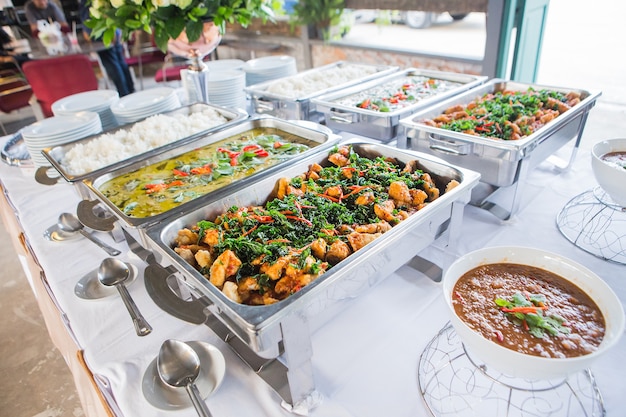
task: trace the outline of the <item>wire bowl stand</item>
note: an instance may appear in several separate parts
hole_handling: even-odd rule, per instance
[[[614,202],[599,186],[584,192],[571,199],[558,214],[556,218],[557,227],[564,237],[576,246],[589,253],[604,260],[620,264],[626,264],[626,207],[622,207]]]
[[[605,416],[606,413],[600,391],[590,370],[581,371],[564,379],[548,380],[530,380],[510,377],[489,368],[471,355],[458,337],[452,326],[448,323],[428,344],[421,355],[418,367],[418,382],[421,396],[432,416],[439,417],[455,416],[546,417],[582,416],[589,417]]]

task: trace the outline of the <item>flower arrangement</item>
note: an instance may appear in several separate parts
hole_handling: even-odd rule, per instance
[[[254,18],[273,19],[274,11],[280,8],[282,4],[282,0],[87,0],[89,3],[90,19],[84,24],[92,30],[92,38],[102,38],[105,45],[110,45],[115,38],[117,29],[121,30],[123,39],[129,39],[131,33],[137,30],[142,30],[148,33],[154,33],[155,42],[161,50],[166,51],[168,40],[177,38],[184,30],[190,42],[198,40],[202,34],[204,22],[211,20],[223,34],[226,23],[238,23],[245,28]]]

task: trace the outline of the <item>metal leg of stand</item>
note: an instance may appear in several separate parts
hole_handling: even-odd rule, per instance
[[[297,316],[291,316],[281,321],[281,328],[283,336],[282,345],[282,361],[278,358],[269,359],[260,357],[254,352],[240,339],[231,333],[225,325],[212,314],[209,314],[206,324],[221,338],[228,343],[235,353],[287,403],[293,405],[305,401],[315,388],[311,363],[312,349],[308,326],[305,318]]]

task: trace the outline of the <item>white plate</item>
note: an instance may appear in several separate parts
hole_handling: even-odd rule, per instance
[[[156,357],[148,366],[143,376],[142,383],[142,389],[144,396],[150,404],[157,408],[165,410],[176,410],[193,407],[192,403],[185,388],[180,388],[172,387],[164,383],[159,377],[156,364],[157,360]],[[223,355],[219,349],[209,343],[197,341],[186,342],[197,353],[200,360],[200,373],[196,381],[196,385],[202,398],[205,399],[215,391],[220,385],[224,377],[225,371],[225,360]]]
[[[99,270],[95,269],[84,276],[79,280],[75,286],[74,291],[75,295],[86,300],[95,300],[113,296],[119,294],[117,289],[113,286],[106,286],[100,283],[97,275]],[[130,275],[124,284],[128,287],[135,281],[138,274],[138,270],[136,266],[128,262],[124,262],[129,267]],[[80,236],[77,232],[76,234]]]
[[[250,73],[263,73],[261,74],[272,73],[278,71],[282,68],[285,68],[295,66],[296,62],[294,57],[284,55],[282,56],[271,56],[263,57],[247,61],[243,67],[243,70]]]
[[[54,114],[63,114],[72,113],[80,111],[93,110],[104,108],[109,108],[119,97],[118,92],[113,90],[93,90],[72,95],[58,100],[52,104],[51,108]]]
[[[245,61],[238,59],[220,59],[222,60],[210,61],[205,64],[211,73],[211,71],[237,70],[242,69],[245,64]]]
[[[123,97],[116,103],[111,106],[111,110],[115,113],[124,114],[137,112],[143,109],[157,106],[164,101],[168,100],[171,96],[176,94],[175,89],[167,87],[159,87],[130,94]]]
[[[80,130],[93,123],[96,118],[99,120],[98,114],[93,112],[80,112],[73,115],[64,115],[51,117],[35,122],[30,125],[23,128],[22,133],[23,137],[36,138],[42,138],[58,136],[77,130]]]

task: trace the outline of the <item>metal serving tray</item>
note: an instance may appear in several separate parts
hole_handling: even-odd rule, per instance
[[[312,354],[309,329],[319,328],[324,322],[317,322],[330,307],[358,295],[386,277],[436,240],[447,230],[450,241],[454,242],[453,233],[460,225],[463,208],[469,200],[472,188],[478,183],[479,173],[452,166],[437,158],[368,141],[350,140],[341,144],[351,144],[358,154],[371,158],[379,156],[394,158],[402,163],[418,160],[421,169],[429,172],[439,187],[444,187],[452,179],[459,181],[459,185],[346,259],[301,290],[276,304],[264,306],[253,306],[238,304],[230,300],[172,249],[178,231],[205,219],[213,219],[233,206],[262,205],[274,195],[275,186],[279,178],[296,176],[306,172],[311,164],[328,165],[328,149],[321,149],[284,167],[281,171],[257,180],[254,186],[242,188],[195,210],[181,213],[146,229],[145,241],[158,256],[159,262],[180,271],[182,279],[208,308],[209,316],[208,324],[222,337],[250,364],[246,357],[254,356],[259,368],[271,368],[270,364],[261,365],[263,358],[276,358],[280,355],[289,370],[288,384],[291,390],[290,399],[296,402],[308,393],[313,383],[309,360]]]
[[[311,99],[317,111],[324,114],[325,125],[334,130],[353,133],[383,141],[389,141],[397,137],[400,120],[411,115],[417,111],[477,86],[487,81],[487,76],[480,76],[413,68],[409,68],[404,70],[367,82]],[[413,76],[420,76],[447,81],[462,83],[462,85],[444,92],[427,97],[406,107],[389,112],[381,112],[338,103],[338,101],[355,94],[360,93]]]
[[[481,183],[496,191],[501,187],[511,187],[513,191],[512,198],[507,198],[505,204],[512,206],[507,209],[486,200],[471,202],[490,210],[499,217],[505,220],[517,210],[519,180],[524,178],[527,171],[546,159],[570,141],[575,141],[570,160],[563,163],[560,169],[567,169],[574,158],[581,139],[588,114],[601,93],[578,89],[546,86],[497,79],[493,79],[480,86],[422,110],[399,122],[404,132],[398,136],[397,146],[431,154],[441,158],[452,164],[474,170],[481,174]],[[470,135],[421,124],[422,120],[435,118],[453,105],[466,104],[485,94],[505,90],[526,91],[531,87],[537,90],[544,89],[566,93],[577,92],[581,94],[581,102],[530,135],[520,140],[502,140]]]
[[[304,71],[292,76],[253,85],[245,88],[245,90],[251,98],[253,111],[258,114],[269,114],[283,119],[308,120],[319,122],[323,121],[323,115],[315,110],[310,100],[314,97],[389,74],[398,70],[398,66],[376,65],[339,61],[334,63]],[[350,65],[356,65],[362,67],[370,67],[375,69],[375,73],[362,77],[356,78],[348,82],[324,89],[299,97],[291,97],[270,92],[268,88],[277,82],[287,80],[300,78],[308,74],[319,73],[332,69],[344,67]]]
[[[142,228],[152,223],[159,222],[170,216],[189,211],[232,193],[237,188],[252,184],[259,180],[259,177],[281,171],[295,160],[311,153],[316,152],[318,148],[328,149],[338,142],[339,137],[328,130],[317,130],[268,116],[264,116],[243,121],[227,128],[174,145],[162,149],[160,153],[134,160],[132,164],[83,179],[82,183],[87,189],[90,197],[96,199],[91,201],[87,198],[79,203],[77,214],[80,220],[87,226],[95,230],[106,231],[113,230],[115,221],[120,220],[122,227]],[[164,212],[156,215],[142,218],[128,216],[100,192],[100,188],[105,182],[143,167],[173,158],[198,148],[212,144],[256,128],[274,128],[284,132],[292,134],[307,142],[316,144],[313,148],[282,162],[258,172]],[[114,216],[105,218],[92,212],[94,206],[101,203]]]
[[[87,178],[97,176],[108,171],[116,169],[131,164],[138,159],[143,159],[169,148],[178,146],[221,129],[225,128],[246,119],[249,115],[241,110],[234,110],[206,103],[195,103],[175,110],[163,113],[166,115],[190,115],[211,108],[218,112],[227,119],[226,123],[204,130],[162,146],[135,156],[83,174],[78,175],[74,175],[68,172],[63,165],[63,161],[67,152],[78,144],[84,144],[96,139],[102,135],[102,133],[94,135],[65,144],[45,149],[41,152],[61,176],[61,177],[52,177],[48,176],[50,167],[41,167],[36,171],[35,179],[40,183],[48,185],[53,185],[62,177],[67,181],[71,183],[79,182]],[[131,124],[127,124],[103,133],[113,133],[123,130],[129,130],[136,122]],[[160,132],[154,132],[156,135]]]

